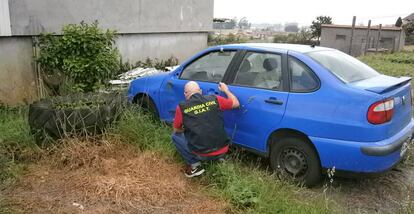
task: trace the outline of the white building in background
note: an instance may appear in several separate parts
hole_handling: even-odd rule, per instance
[[[37,97],[33,55],[33,38],[44,32],[55,32],[59,33],[63,25],[98,20],[102,28],[117,30],[119,36],[116,42],[124,61],[128,60],[134,62],[147,58],[154,58],[165,59],[172,56],[176,57],[181,61],[207,46],[207,32],[212,31],[213,11],[213,0],[196,1],[190,0],[123,0],[119,1],[109,0],[0,0],[0,102],[13,105],[25,102],[30,102]]]

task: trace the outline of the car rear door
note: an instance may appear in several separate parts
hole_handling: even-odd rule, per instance
[[[204,95],[208,94],[213,95],[218,95],[222,94],[218,90],[218,83],[223,80],[225,75],[237,53],[237,49],[226,49],[224,48],[220,49],[216,48],[202,53],[185,63],[174,72],[163,84],[160,89],[161,109],[161,113],[163,120],[170,122],[173,121],[175,114],[175,110],[179,102],[184,101],[185,100],[184,93],[184,86],[189,81],[197,81]]]
[[[229,115],[228,122],[231,127],[231,136],[234,143],[262,152],[266,152],[266,144],[269,133],[277,128],[284,115],[289,96],[288,89],[288,75],[286,71],[287,57],[285,53],[246,51],[241,61],[240,65],[232,74],[228,81],[230,89],[240,101],[240,108],[234,111]]]

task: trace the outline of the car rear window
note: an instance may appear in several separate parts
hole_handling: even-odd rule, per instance
[[[346,83],[350,83],[363,80],[377,76],[379,73],[367,65],[358,60],[357,59],[342,52],[334,50],[330,50],[326,51],[320,51],[310,52],[306,54],[323,66],[344,82]]]

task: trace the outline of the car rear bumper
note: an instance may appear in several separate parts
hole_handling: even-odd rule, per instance
[[[335,169],[360,173],[373,173],[385,171],[393,167],[397,163],[398,163],[412,142],[414,130],[414,119],[412,119],[410,123],[402,130],[392,137],[378,142],[363,142],[347,141],[314,137],[310,137],[316,148],[320,157],[322,168],[331,168],[335,167]]]

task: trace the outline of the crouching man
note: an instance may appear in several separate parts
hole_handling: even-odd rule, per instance
[[[174,129],[172,140],[180,154],[186,163],[185,175],[188,177],[200,176],[205,171],[201,166],[201,161],[208,160],[215,160],[223,157],[228,152],[230,140],[225,132],[222,111],[239,107],[239,101],[229,90],[226,84],[219,83],[218,89],[226,94],[227,98],[219,96],[209,95],[203,96],[199,86],[195,81],[190,81],[185,85],[184,94],[186,100],[177,106],[173,125]]]

